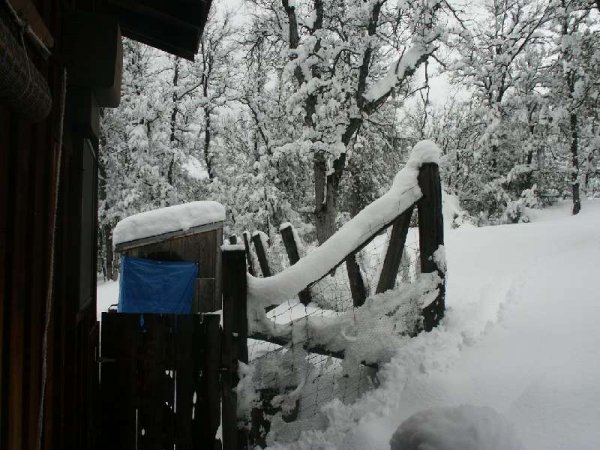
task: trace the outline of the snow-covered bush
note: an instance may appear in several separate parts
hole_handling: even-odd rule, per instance
[[[431,409],[423,411],[413,415],[401,424],[392,437],[390,442],[391,450],[524,450],[523,446],[518,439],[512,426],[508,420],[491,408],[468,405]]]

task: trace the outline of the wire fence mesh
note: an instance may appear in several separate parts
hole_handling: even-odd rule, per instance
[[[324,325],[328,319],[349,315],[355,318],[354,325],[345,328],[349,342],[357,338],[353,336],[360,324],[357,319],[346,262],[309,287],[311,303],[304,305],[297,298],[286,301],[267,313],[267,318],[277,325],[291,325],[293,339],[288,345],[281,345],[257,339],[248,339],[249,360],[253,386],[260,398],[254,406],[260,408],[269,418],[269,426],[262,423],[256,433],[263,438],[270,430],[269,439],[279,442],[291,442],[297,439],[301,431],[322,428],[327,424],[322,409],[324,405],[335,399],[345,403],[353,402],[369,389],[378,385],[376,368],[351,358],[341,358],[312,345],[311,328],[302,323],[321,319]],[[374,296],[393,227],[388,227],[378,234],[361,250],[355,255],[361,271],[367,297]],[[408,234],[396,283],[412,283],[419,272],[419,245],[417,228],[410,228]],[[359,335],[365,346],[371,341],[396,332],[387,320],[377,321],[369,330],[361,329]],[[286,268],[281,255],[286,253],[280,241],[275,239],[269,250],[272,259],[277,259],[278,271]]]

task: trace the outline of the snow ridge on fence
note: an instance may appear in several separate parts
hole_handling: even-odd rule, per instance
[[[310,284],[322,278],[344,261],[347,256],[355,251],[368,239],[392,223],[396,218],[419,200],[422,195],[417,179],[420,167],[426,163],[438,164],[441,152],[436,144],[428,140],[423,140],[415,145],[406,165],[396,176],[390,191],[366,207],[325,242],[315,250],[299,260],[296,264],[271,277],[265,278],[257,278],[248,274],[248,302],[252,312],[261,315],[266,307],[279,304],[295,295]]]

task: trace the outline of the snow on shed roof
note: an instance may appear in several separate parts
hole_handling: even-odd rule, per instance
[[[162,208],[132,215],[120,221],[116,226],[113,232],[113,246],[132,241],[179,231],[185,231],[192,228],[225,220],[225,207],[220,203],[213,201],[197,201],[189,203]]]

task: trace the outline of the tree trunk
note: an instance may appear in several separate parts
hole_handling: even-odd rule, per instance
[[[103,244],[105,247],[105,256],[106,276],[109,280],[116,281],[118,276],[118,267],[115,266],[115,256],[113,250],[112,231],[112,227],[106,223],[103,227]]]
[[[579,173],[578,143],[577,115],[575,113],[571,113],[570,118],[571,140],[571,148],[572,166],[571,180],[572,188],[573,208],[572,213],[574,215],[578,214],[581,208],[580,194]]]
[[[204,110],[205,122],[204,145],[204,158],[208,175],[210,180],[213,180],[214,176],[214,171],[212,157],[210,153],[211,135],[210,126],[211,128],[211,117],[209,109],[205,107]]]
[[[315,222],[317,238],[320,245],[334,234],[336,229],[335,222],[337,211],[337,192],[332,178],[327,176],[327,162],[325,158],[322,154],[316,154],[313,165],[315,184]]]

